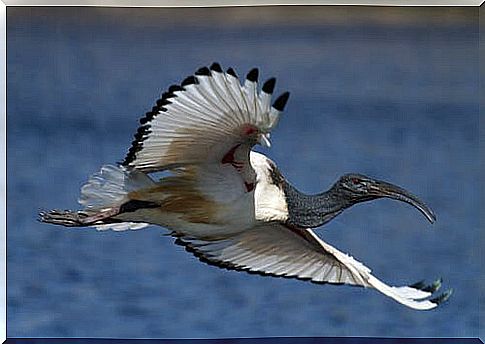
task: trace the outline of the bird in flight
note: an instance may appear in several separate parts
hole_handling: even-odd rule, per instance
[[[152,224],[167,228],[177,243],[204,262],[223,268],[271,276],[279,276],[321,283],[344,284],[373,288],[400,303],[414,309],[423,310],[432,309],[449,298],[451,289],[437,296],[432,295],[441,287],[441,279],[427,285],[423,281],[407,286],[390,286],[373,276],[369,268],[323,241],[312,229],[325,224],[355,204],[385,197],[408,203],[418,209],[432,224],[436,219],[431,209],[415,196],[395,185],[358,174],[346,174],[339,178],[329,190],[315,195],[303,194],[288,182],[269,158],[251,149],[257,144],[270,147],[270,132],[276,126],[289,97],[288,91],[282,94],[271,104],[276,78],[271,78],[258,87],[258,69],[251,69],[242,85],[232,67],[224,72],[217,62],[208,67],[203,67],[177,85],[171,86],[140,121],[141,125],[124,161],[116,165],[105,165],[91,177],[81,189],[80,203],[83,209],[79,211],[62,211],[54,210],[40,213],[40,221],[70,227],[95,227],[99,230],[109,229],[118,230],[139,229]],[[153,173],[165,171],[164,176],[157,181]]]

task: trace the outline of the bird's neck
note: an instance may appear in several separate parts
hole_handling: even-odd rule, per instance
[[[328,222],[341,213],[345,209],[351,206],[352,202],[343,201],[341,197],[338,197],[335,186],[325,192],[314,195],[308,195],[301,192],[288,183],[285,183],[284,190],[288,207],[288,218],[287,222],[289,225],[301,228],[313,228],[318,227]]]

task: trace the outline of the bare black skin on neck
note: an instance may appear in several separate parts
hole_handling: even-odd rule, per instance
[[[271,164],[270,173],[273,183],[282,189],[285,195],[288,208],[288,219],[286,224],[291,227],[304,228],[313,228],[318,227],[328,222],[338,215],[344,210],[358,203],[364,202],[385,197],[408,203],[418,209],[430,222],[434,222],[436,218],[432,210],[416,197],[405,190],[395,185],[358,174],[348,174],[343,176],[327,191],[314,195],[308,195],[301,192],[288,183],[275,166]]]
[[[289,212],[288,217],[287,224],[293,227],[304,228],[313,228],[318,227],[330,221],[344,210],[356,203],[350,200],[341,198],[337,192],[335,192],[334,187],[327,191],[316,195],[308,195],[301,192],[285,181],[283,188],[285,194]]]

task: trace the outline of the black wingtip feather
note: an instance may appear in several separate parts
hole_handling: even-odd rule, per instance
[[[236,78],[238,78],[237,74],[236,73],[233,68],[228,68],[226,72],[228,74]]]
[[[176,95],[170,92],[164,92],[163,94],[162,92],[161,99],[164,100],[171,98],[177,97]]]
[[[418,282],[409,286],[409,287],[427,292],[432,293],[433,293],[440,289],[442,284],[442,278],[439,278],[439,279],[430,284],[426,284],[424,280]]]
[[[184,88],[178,85],[171,85],[168,90],[168,92],[173,94],[174,93],[180,91],[184,91]]]
[[[420,280],[422,281],[419,281],[411,285],[408,286],[415,289],[423,290],[421,289],[424,288],[428,285],[425,282],[425,280]]]
[[[221,67],[219,63],[215,62],[210,66],[210,70],[220,73],[222,73],[223,72]]]
[[[276,80],[274,77],[269,79],[263,84],[262,91],[268,94],[272,94],[274,90]]]
[[[252,82],[257,82],[259,74],[259,72],[258,68],[252,68],[248,73],[246,77],[246,79]]]
[[[156,105],[157,103],[158,108],[160,108],[167,105],[171,104],[172,102],[166,98],[162,98],[158,100],[157,99]]]
[[[288,100],[289,96],[289,92],[285,92],[276,99],[272,107],[279,111],[283,111],[286,104]]]
[[[447,301],[453,293],[453,289],[450,289],[448,290],[437,297],[429,300],[429,301],[439,305]]]
[[[442,284],[442,279],[440,278],[431,284],[421,289],[423,291],[433,293],[440,289]]]
[[[130,147],[129,151],[123,163],[124,166],[126,166],[134,160],[136,156],[136,153],[141,150],[143,141],[146,139],[147,135],[151,133],[150,126],[151,125],[142,125],[134,136],[134,140],[135,139],[132,143],[132,147]]]
[[[181,84],[182,87],[188,86],[194,84],[198,84],[198,81],[196,77],[192,75],[184,79]]]
[[[195,75],[202,76],[211,76],[211,74],[209,68],[205,67],[203,67],[199,69],[195,72]]]
[[[162,111],[167,110],[162,106],[172,103],[166,99],[163,94],[161,99],[157,100],[156,106],[152,107],[152,110],[146,113],[144,117],[140,118],[139,122],[141,125],[137,130],[137,131],[134,135],[134,139],[130,148],[124,160],[120,164],[123,166],[129,166],[136,158],[136,154],[141,150],[143,146],[143,142],[151,132],[151,126],[149,122]]]

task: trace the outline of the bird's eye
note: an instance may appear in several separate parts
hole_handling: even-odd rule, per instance
[[[352,177],[349,179],[348,188],[354,192],[363,193],[367,192],[367,182],[359,178],[355,177]]]

